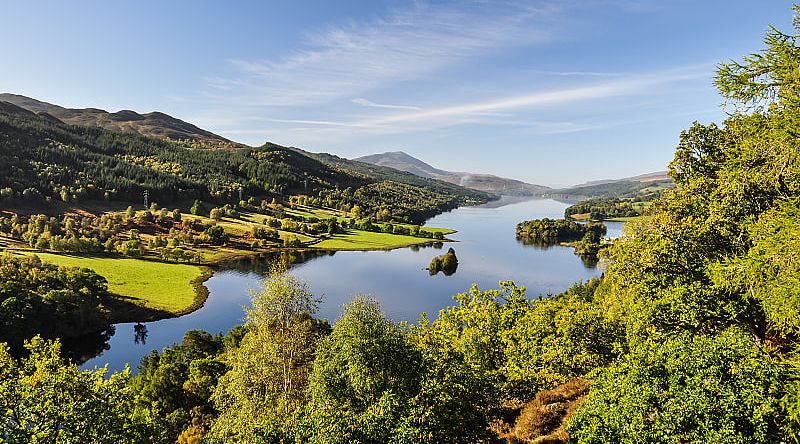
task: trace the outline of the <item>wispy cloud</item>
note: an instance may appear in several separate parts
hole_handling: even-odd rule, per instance
[[[531,73],[536,74],[552,76],[569,77],[620,77],[633,75],[629,72],[611,72],[589,71],[558,71],[536,70],[532,70]]]
[[[368,107],[390,109],[396,109],[417,110],[421,109],[420,107],[407,105],[385,104],[376,103],[364,98],[356,98],[351,100],[351,102],[360,105]]]
[[[443,126],[460,123],[465,116],[485,116],[506,117],[510,114],[500,112],[518,109],[534,109],[538,107],[557,106],[578,102],[586,102],[617,97],[626,97],[654,93],[662,90],[667,85],[704,78],[708,76],[707,65],[696,65],[689,67],[661,72],[635,75],[630,75],[622,79],[582,86],[552,90],[531,92],[493,100],[467,103],[424,109],[416,108],[410,112],[394,114],[351,121],[334,122],[324,121],[319,122],[304,120],[273,120],[287,123],[293,122],[352,128],[356,127],[368,129],[390,129],[395,125],[422,121],[428,127]]]
[[[419,120],[429,121],[480,113],[488,113],[512,109],[551,105],[560,105],[573,102],[596,100],[604,98],[625,96],[640,95],[667,84],[703,78],[708,76],[708,70],[704,64],[680,69],[651,74],[633,75],[620,80],[590,85],[550,91],[541,91],[495,100],[429,109],[371,119],[363,123],[367,125],[381,125]]]
[[[306,140],[330,141],[366,135],[392,134],[424,131],[456,125],[509,125],[529,129],[535,134],[563,134],[590,131],[636,123],[638,119],[604,120],[606,112],[594,112],[585,120],[552,121],[547,119],[548,114],[554,109],[597,109],[597,105],[621,98],[630,103],[627,107],[635,110],[636,104],[644,100],[652,101],[685,84],[690,84],[708,77],[709,65],[693,65],[677,69],[634,75],[554,90],[533,91],[493,100],[471,102],[420,109],[400,109],[394,113],[362,118],[329,120],[323,119],[264,118],[263,121],[281,124],[269,131],[228,130],[233,134],[257,134],[302,133]]]
[[[323,32],[310,35],[303,48],[276,60],[230,60],[236,72],[229,79],[219,78],[208,79],[209,93],[233,100],[245,98],[253,105],[301,105],[324,102],[343,97],[359,97],[362,93],[392,82],[413,80],[433,71],[447,67],[466,58],[498,48],[544,41],[552,38],[544,23],[561,8],[545,2],[534,5],[521,2],[478,2],[447,5],[417,3],[411,8],[393,11],[382,18],[371,21],[332,27]]]

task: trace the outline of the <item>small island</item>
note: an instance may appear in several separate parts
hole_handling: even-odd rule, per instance
[[[544,218],[524,221],[517,224],[516,231],[517,239],[527,244],[542,246],[548,246],[557,244],[575,247],[575,254],[590,257],[596,257],[598,253],[604,246],[602,242],[603,238],[607,232],[606,226],[600,222],[579,223],[568,219],[554,219]]]
[[[432,276],[437,274],[441,271],[448,277],[456,272],[458,265],[458,260],[453,248],[449,248],[445,254],[440,256],[434,257],[427,268],[428,272]]]

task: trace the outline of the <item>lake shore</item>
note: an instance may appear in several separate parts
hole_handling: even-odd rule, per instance
[[[4,238],[5,244],[3,250],[17,254],[37,255],[44,261],[60,266],[81,267],[89,268],[106,278],[113,298],[106,305],[111,323],[146,322],[182,316],[193,312],[203,307],[210,293],[204,284],[222,264],[236,260],[246,260],[282,252],[309,251],[388,251],[415,246],[425,246],[438,242],[453,242],[444,236],[455,233],[454,229],[425,227],[429,231],[441,234],[441,239],[351,229],[320,239],[298,248],[286,247],[248,248],[241,245],[212,247],[205,248],[207,262],[200,264],[179,263],[162,260],[154,255],[149,255],[139,258],[130,258],[105,254],[70,253],[35,250],[11,239]],[[245,231],[244,222],[222,221],[228,226],[243,225],[235,229]]]

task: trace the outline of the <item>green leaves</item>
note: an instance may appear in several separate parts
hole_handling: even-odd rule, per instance
[[[321,341],[317,350],[309,387],[312,408],[317,418],[313,424],[318,431],[326,431],[329,422],[335,424],[334,417],[341,415],[350,419],[353,433],[371,437],[364,442],[386,442],[401,411],[407,404],[407,400],[418,392],[420,380],[420,355],[408,341],[404,332],[384,316],[376,302],[360,297],[346,306],[341,319],[335,324],[331,335]],[[384,426],[376,429],[372,426],[379,417]]]
[[[210,442],[251,441],[265,434],[277,440],[291,435],[296,427],[294,415],[307,403],[308,380],[318,339],[327,333],[327,324],[312,319],[319,302],[308,290],[306,285],[277,266],[264,281],[262,291],[251,294],[252,308],[247,310],[247,330],[237,348],[228,351],[226,358],[228,370],[219,380],[212,397],[214,405],[219,412],[219,416],[213,425],[207,438]],[[190,372],[189,382],[201,391],[209,390],[211,382],[205,377],[193,377]]]
[[[754,346],[752,336],[737,327],[712,335],[681,335],[663,342],[647,342],[638,346],[622,361],[608,370],[592,385],[588,401],[575,413],[568,426],[572,441],[579,443],[672,443],[676,442],[695,443],[717,442],[740,443],[768,443],[781,442],[783,435],[780,404],[788,371],[786,366],[776,363],[760,348]]]
[[[4,426],[0,439],[5,443],[46,443],[53,442],[76,443],[84,442],[103,443],[146,443],[151,442],[149,425],[135,414],[132,389],[128,386],[129,372],[116,373],[107,378],[105,369],[81,371],[72,365],[65,365],[60,356],[60,344],[46,341],[37,336],[25,344],[29,352],[29,357],[16,360],[9,355],[7,346],[0,344],[0,409],[0,421]]]
[[[38,334],[49,336],[72,337],[92,331],[104,330],[108,325],[108,321],[100,306],[108,296],[106,279],[90,270],[56,266],[42,263],[37,257],[14,257],[8,254],[0,256],[0,341],[8,341],[12,347],[20,348],[23,340]]]

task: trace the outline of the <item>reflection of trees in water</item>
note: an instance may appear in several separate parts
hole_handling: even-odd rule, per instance
[[[145,346],[148,333],[147,326],[141,323],[136,323],[134,326],[134,338],[135,344],[141,344]]]
[[[438,269],[440,270],[432,269],[428,268],[429,275],[433,276],[437,274],[441,271],[445,276],[451,276],[456,273],[458,267],[458,263],[457,263],[451,267],[449,267],[446,269]]]
[[[65,338],[61,340],[62,344],[62,355],[66,358],[80,365],[88,360],[97,356],[110,348],[108,342],[115,333],[115,326],[111,325],[107,330],[88,334],[72,338]]]
[[[272,253],[267,253],[262,255],[228,261],[220,265],[220,269],[227,270],[233,270],[245,273],[250,273],[263,274],[268,271],[271,264],[277,261],[281,261],[291,266],[298,265],[320,257],[332,256],[337,252],[324,250],[294,250],[292,251],[284,251]]]
[[[592,269],[596,268],[599,262],[599,259],[597,255],[579,255],[580,258],[583,264],[586,268]]]
[[[546,242],[540,239],[533,239],[529,237],[517,236],[516,238],[519,243],[525,246],[532,247],[543,250],[547,250],[554,246],[559,246],[559,242]]]
[[[553,247],[562,246],[557,242],[546,242],[539,239],[532,239],[527,237],[517,236],[516,238],[519,243],[527,247],[530,247],[542,250],[547,250]],[[595,269],[600,261],[597,255],[581,254],[575,254],[580,257],[580,259],[584,266],[589,269]]]

